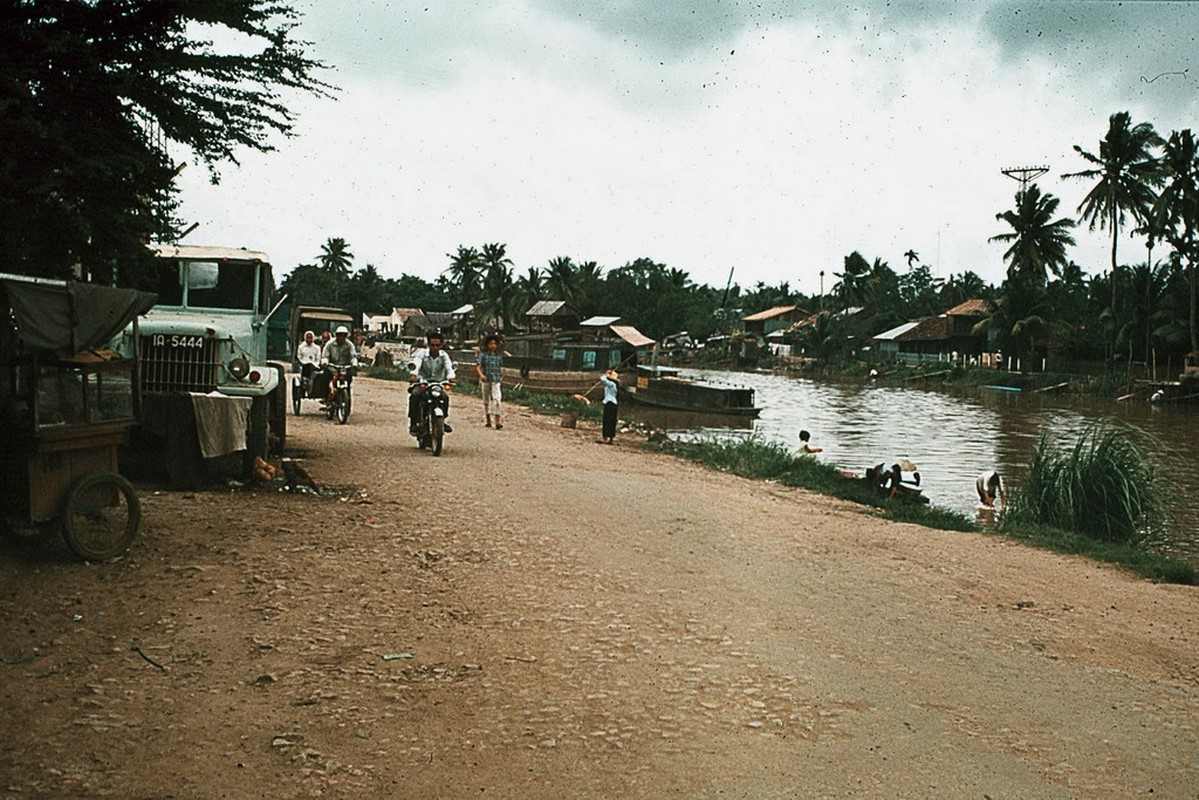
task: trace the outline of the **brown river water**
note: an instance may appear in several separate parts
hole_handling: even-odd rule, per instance
[[[881,384],[819,382],[776,375],[717,371],[683,370],[683,374],[716,383],[754,388],[761,416],[753,421],[698,419],[624,407],[621,413],[649,420],[677,435],[756,435],[795,447],[800,429],[811,431],[813,443],[825,448],[821,460],[860,473],[868,466],[906,456],[919,467],[923,486],[932,503],[989,522],[978,501],[974,478],[985,469],[998,469],[1010,489],[1018,489],[1024,479],[1035,445],[1043,434],[1064,445],[1071,445],[1092,420],[1116,420],[1144,430],[1160,443],[1158,455],[1164,473],[1175,486],[1169,528],[1153,541],[1156,548],[1199,565],[1199,435],[1199,405],[1182,403],[1151,404],[1144,400],[1119,402],[1063,394],[1014,392],[980,388],[948,391]]]

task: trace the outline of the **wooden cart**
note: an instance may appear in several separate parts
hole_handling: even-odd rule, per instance
[[[0,275],[0,383],[0,439],[5,445],[0,464],[0,536],[17,543],[33,542],[60,525],[69,548],[83,560],[101,560],[125,553],[140,528],[141,513],[136,491],[118,471],[118,451],[138,417],[137,359],[123,359],[102,344],[153,303],[153,294],[91,286],[73,291],[74,284]]]

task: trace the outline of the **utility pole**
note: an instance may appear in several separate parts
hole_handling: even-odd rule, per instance
[[[1020,184],[1020,193],[1023,194],[1031,181],[1049,171],[1049,166],[1033,166],[1028,167],[1002,168],[1001,172],[1011,178],[1017,180]]]

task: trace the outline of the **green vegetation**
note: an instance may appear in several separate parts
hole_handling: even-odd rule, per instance
[[[890,500],[882,493],[858,480],[848,479],[837,468],[810,457],[794,454],[783,445],[754,438],[732,440],[711,438],[688,442],[672,442],[654,447],[703,464],[711,468],[750,478],[776,481],[785,485],[812,490],[880,509],[886,518],[945,530],[975,531],[979,528],[963,514],[929,505],[900,500]]]
[[[812,458],[793,454],[782,445],[753,438],[736,440],[707,439],[691,442],[674,442],[651,446],[720,470],[755,479],[769,480],[838,497],[882,510],[886,518],[945,530],[980,531],[979,527],[963,514],[937,507],[903,501],[892,501],[858,481],[846,479],[836,468]],[[1195,585],[1199,580],[1196,569],[1187,563],[1148,549],[1142,541],[1112,541],[1085,536],[1009,514],[1001,527],[1001,534],[1053,551],[1079,555],[1119,566],[1154,581]],[[1101,449],[1105,458],[1127,451],[1127,443],[1119,444],[1113,441]]]
[[[1032,462],[1025,485],[1014,497],[1006,519],[1012,524],[1045,524],[1101,541],[1132,543],[1163,519],[1166,486],[1152,453],[1163,445],[1149,441],[1148,436],[1131,428],[1112,424],[1096,423],[1086,429],[1072,449],[1065,451],[1055,449],[1044,436],[1034,450]]]

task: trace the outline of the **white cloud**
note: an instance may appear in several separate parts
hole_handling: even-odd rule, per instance
[[[1152,85],[1132,78],[1123,93],[1108,80],[1080,86],[1075,64],[1067,70],[1033,49],[1005,50],[968,13],[910,28],[870,13],[832,20],[758,20],[688,50],[655,46],[649,38],[600,34],[585,20],[533,12],[530,5],[505,4],[472,14],[406,11],[367,3],[330,31],[329,51],[344,57],[339,101],[299,100],[299,135],[272,154],[246,154],[241,169],[226,168],[221,186],[206,186],[202,169],[183,174],[184,213],[203,225],[188,241],[253,247],[270,251],[281,271],[314,259],[327,236],[346,237],[360,267],[371,262],[387,277],[409,272],[433,280],[458,246],[503,241],[520,270],[564,254],[614,268],[642,255],[690,272],[695,281],[722,285],[731,265],[740,284],[789,282],[809,294],[818,290],[818,272],[825,269],[827,289],[844,256],[855,249],[903,268],[902,252],[913,248],[942,275],[971,268],[993,282],[1002,277],[1001,247],[985,240],[1005,228],[993,216],[1012,205],[1016,184],[999,172],[1002,167],[1046,162],[1051,169],[1041,186],[1062,198],[1061,213],[1070,215],[1088,187],[1058,178],[1082,166],[1071,145],[1096,146],[1111,113],[1125,108],[1167,130],[1185,120],[1150,117]],[[1108,237],[1079,230],[1075,259],[1091,272],[1105,267]]]

